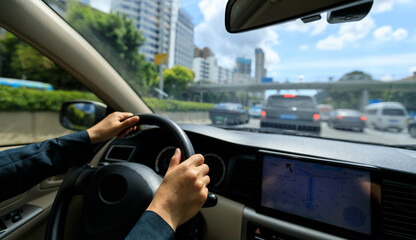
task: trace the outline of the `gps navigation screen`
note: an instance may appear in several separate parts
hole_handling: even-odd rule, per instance
[[[366,234],[371,235],[371,181],[370,172],[362,170],[353,169],[311,162],[291,159],[274,156],[264,155],[263,160],[262,192],[261,197],[261,205],[265,207],[317,221],[337,226],[346,229]]]

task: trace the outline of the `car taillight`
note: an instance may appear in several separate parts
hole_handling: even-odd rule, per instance
[[[261,116],[264,117],[267,115],[266,111],[264,110],[261,111]]]
[[[341,116],[337,116],[337,119],[341,120],[343,117]]]
[[[286,98],[294,98],[297,96],[293,94],[284,94],[283,97]]]
[[[365,116],[361,116],[360,118],[362,121],[366,121],[366,117]]]
[[[320,119],[320,115],[318,114],[314,114],[313,117],[314,120],[319,120]]]

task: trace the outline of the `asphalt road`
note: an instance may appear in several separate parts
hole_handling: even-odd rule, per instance
[[[370,128],[365,128],[363,133],[345,130],[341,130],[330,128],[328,126],[324,121],[321,125],[321,137],[326,138],[340,139],[347,140],[363,142],[367,142],[383,144],[392,145],[416,145],[416,138],[411,138],[407,131],[407,130],[401,132],[401,133],[381,131]],[[253,128],[260,128],[260,120],[251,118],[249,124],[237,125],[237,126]]]

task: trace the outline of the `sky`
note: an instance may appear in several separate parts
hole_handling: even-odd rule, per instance
[[[230,34],[225,30],[224,21],[225,8],[227,0],[180,0],[181,6],[192,18],[195,28],[194,42],[199,47],[209,47],[217,58],[219,65],[233,69],[236,57],[243,57],[252,59],[254,64],[254,48],[262,48],[265,53],[267,76],[279,82],[290,81],[302,81],[307,82],[326,81],[330,78],[337,80],[345,74],[356,70],[363,71],[372,75],[374,79],[385,81],[393,81],[402,79],[416,72],[416,26],[415,22],[416,0],[376,0],[369,15],[361,22],[342,24],[327,24],[325,13],[320,21],[304,24],[300,21],[296,21],[239,34]],[[110,0],[91,0],[92,5],[103,10],[108,10]],[[252,71],[254,76],[254,65]]]

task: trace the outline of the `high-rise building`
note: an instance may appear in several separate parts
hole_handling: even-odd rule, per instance
[[[251,75],[251,59],[247,59],[242,57],[238,57],[236,60],[236,67],[235,72],[238,74],[247,75]]]
[[[264,66],[265,64],[265,56],[263,50],[260,48],[256,48],[255,51],[255,79],[257,83],[261,82],[262,78],[266,77],[266,70]]]
[[[115,12],[120,11],[120,13],[127,15],[127,17],[133,20],[133,23],[146,40],[144,44],[140,49],[140,53],[144,54],[147,61],[154,62],[154,54],[164,53],[168,53],[168,67],[170,68],[174,65],[175,53],[176,31],[178,19],[179,7],[179,0],[112,0],[112,11]]]
[[[195,47],[194,53],[193,68],[192,68],[195,74],[195,78],[194,81],[197,82],[223,83],[231,83],[233,80],[233,70],[219,66],[216,58],[211,50],[207,47],[200,49]]]
[[[214,56],[213,52],[209,49],[211,48],[206,47],[202,49],[200,49],[195,46],[194,49],[194,58],[200,57],[205,58],[212,56]]]
[[[233,81],[234,75],[232,69],[226,68],[219,66],[218,67],[218,83],[225,84],[234,82]]]
[[[198,57],[193,59],[193,70],[195,74],[195,78],[194,81],[197,82],[206,82],[217,83],[218,81],[218,67],[217,60],[214,56],[210,56],[206,58]]]
[[[176,41],[175,54],[174,65],[179,65],[193,69],[194,47],[194,26],[192,22],[191,18],[183,9],[179,9],[179,14],[176,31]]]

